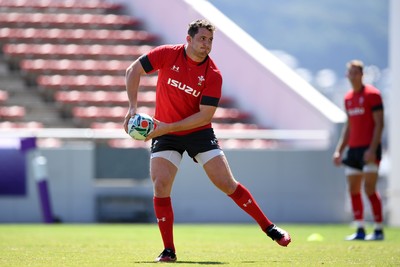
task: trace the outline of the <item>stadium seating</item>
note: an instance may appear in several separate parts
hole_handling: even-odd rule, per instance
[[[94,106],[87,106],[83,107],[77,106],[72,108],[72,112],[73,116],[81,122],[88,121],[100,121],[104,120],[109,121],[121,121],[126,115],[128,110],[127,106],[116,106],[112,107]],[[236,123],[234,122],[244,121],[248,120],[250,115],[246,113],[242,112],[236,108],[224,108],[220,107],[217,110],[213,118],[215,122]],[[146,113],[150,115],[154,115],[154,107],[145,107],[143,106],[138,108],[138,113]],[[84,125],[88,125],[85,122]]]
[[[54,97],[56,101],[64,105],[75,105],[84,104],[100,106],[109,105],[127,105],[129,104],[126,91],[119,91],[115,92],[109,91],[79,91],[75,90],[73,91],[62,91],[56,92]],[[155,91],[149,91],[147,92],[138,92],[138,106],[155,106]]]
[[[222,129],[223,130],[255,130],[260,128],[255,124],[247,123],[239,123],[241,122],[235,123],[214,123],[213,121],[213,128],[218,130]],[[109,122],[93,122],[90,124],[90,128],[97,129],[120,129],[122,124],[120,123],[122,122],[113,122],[107,121]]]
[[[21,44],[5,44],[3,47],[4,55],[9,59],[18,61],[22,59],[83,59],[81,58],[90,59],[118,59],[123,60],[131,59],[132,61],[141,55],[149,51],[154,46],[144,45],[137,46],[131,45],[109,45],[95,44],[91,45],[69,44],[31,44],[23,43]]]
[[[219,145],[224,149],[228,148],[233,149],[272,149],[278,147],[278,142],[270,140],[258,139],[244,139],[246,140],[238,139],[220,139],[219,141]],[[280,144],[279,146],[282,147]]]
[[[11,13],[3,13],[0,17],[0,23],[3,27],[18,28],[74,28],[95,29],[99,28],[108,29],[118,29],[135,27],[139,26],[139,20],[124,15],[104,14],[79,14],[57,13],[21,13],[13,12]]]
[[[85,127],[89,127],[91,122],[100,121],[109,121],[118,122],[116,121],[122,122],[124,118],[127,113],[128,108],[125,105],[124,107],[120,106],[109,107],[89,106],[82,107],[80,106],[76,106],[72,108],[72,114],[76,123],[80,126]],[[154,107],[139,107],[137,112],[141,113],[154,114]]]
[[[36,80],[40,90],[46,97],[46,98],[51,100],[57,91],[95,91],[99,90],[104,91],[104,90],[111,91],[125,91],[125,77],[121,76],[103,75],[105,76],[85,75],[40,75]],[[156,76],[143,76],[140,82],[140,91],[154,91],[157,80]]]
[[[121,123],[127,112],[128,100],[125,87],[125,70],[134,60],[154,47],[158,42],[158,36],[142,29],[141,21],[135,18],[116,14],[123,6],[99,0],[80,1],[76,0],[57,1],[45,0],[0,0],[0,45],[3,51],[4,57],[13,69],[20,70],[27,84],[36,88],[45,101],[54,103],[58,109],[61,117],[72,121],[78,127],[89,127],[95,129],[121,129]],[[214,129],[235,130],[258,129],[257,125],[251,122],[251,115],[237,108],[231,98],[223,97],[220,102],[213,121]],[[138,96],[139,112],[154,115],[156,75],[142,77]],[[26,111],[24,107],[8,107],[4,106],[0,114],[0,118],[18,122],[22,121]],[[249,142],[249,140],[237,140],[225,143],[230,147],[249,147],[253,146],[266,147],[271,146],[270,142]],[[109,140],[108,144],[117,147],[148,146],[128,139]],[[6,103],[7,98],[0,90],[0,103]],[[18,126],[10,122],[3,124]]]
[[[0,109],[0,119],[2,120],[17,121],[21,119],[25,116],[26,111],[24,107],[15,105],[11,106],[1,106]]]
[[[67,43],[90,44],[125,44],[136,45],[154,43],[158,40],[157,36],[143,30],[119,30],[97,29],[67,29],[53,28],[49,29],[31,28],[5,28],[0,28],[0,43],[48,43],[63,44]]]
[[[28,122],[17,122],[7,121],[4,121],[0,122],[0,129],[15,129],[20,128],[37,129],[41,129],[44,127],[43,123],[39,122],[32,121]]]
[[[51,1],[47,0],[0,0],[0,11],[11,12],[15,11],[24,12],[33,12],[39,10],[43,12],[78,12],[76,13],[86,12],[103,14],[106,11],[110,11],[115,12],[121,9],[123,7],[119,4],[98,0],[85,0],[87,1],[77,0]]]
[[[8,93],[6,91],[0,90],[0,104],[4,103],[8,98]]]
[[[25,75],[36,76],[43,73],[48,74],[61,74],[65,75],[78,74],[105,75],[121,75],[125,74],[127,68],[133,61],[109,60],[94,60],[90,59],[86,60],[68,60],[70,59],[55,60],[37,59],[31,60],[22,60],[20,64],[21,69]]]

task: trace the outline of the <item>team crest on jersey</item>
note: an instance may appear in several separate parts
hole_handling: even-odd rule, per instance
[[[201,83],[205,81],[205,80],[204,76],[198,76],[198,86],[201,86],[203,84]]]
[[[179,72],[179,67],[174,65],[173,65],[171,69],[172,70],[176,72]]]
[[[364,101],[364,99],[365,98],[361,97],[359,99],[359,104],[362,105]]]
[[[349,99],[346,103],[347,107],[350,107],[352,105],[352,101],[350,100]]]

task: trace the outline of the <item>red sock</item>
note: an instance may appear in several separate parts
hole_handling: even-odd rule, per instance
[[[376,191],[375,193],[369,196],[368,196],[370,201],[374,218],[375,222],[378,223],[382,223],[383,219],[382,212],[382,204],[380,196]]]
[[[272,223],[264,214],[251,194],[243,185],[239,184],[238,183],[237,189],[228,197],[231,197],[235,203],[253,218],[259,225],[263,231],[265,231],[267,227],[271,225]]]
[[[174,216],[172,207],[171,198],[170,197],[162,198],[154,197],[153,199],[155,214],[164,245],[164,248],[175,250],[173,239],[173,228]]]
[[[358,221],[362,221],[363,219],[363,207],[362,198],[361,194],[352,194],[351,196],[351,200],[353,212],[354,220]]]

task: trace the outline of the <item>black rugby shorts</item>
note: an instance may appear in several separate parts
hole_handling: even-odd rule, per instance
[[[220,149],[217,139],[212,128],[200,130],[183,136],[169,134],[157,137],[152,139],[151,152],[152,153],[169,150],[177,151],[182,155],[186,151],[191,158],[194,158],[198,153],[202,153],[211,150],[216,149]]]
[[[370,147],[368,146],[365,146],[361,147],[357,147],[349,148],[347,151],[345,158],[343,158],[342,163],[347,166],[357,169],[362,170],[365,164],[364,159],[363,159],[365,151]],[[376,158],[378,162],[381,160],[382,152],[381,145],[379,145],[376,151]]]

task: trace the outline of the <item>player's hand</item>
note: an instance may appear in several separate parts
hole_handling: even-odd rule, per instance
[[[125,116],[123,124],[124,129],[127,134],[128,132],[128,123],[131,117],[134,117],[136,113],[136,109],[130,108]]]
[[[145,142],[153,138],[166,134],[170,132],[170,128],[168,123],[165,123],[153,118],[154,124],[154,130],[146,137]]]
[[[342,162],[342,158],[340,153],[338,152],[334,152],[333,157],[333,162],[335,166],[340,166]]]
[[[367,149],[364,153],[364,157],[363,158],[366,163],[375,163],[376,159],[376,154],[371,149]]]

